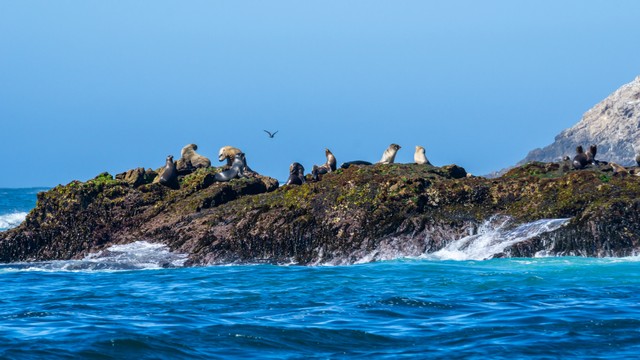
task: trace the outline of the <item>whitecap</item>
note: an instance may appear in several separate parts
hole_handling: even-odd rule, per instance
[[[158,243],[152,243],[145,241],[137,241],[132,243],[123,245],[115,245],[96,253],[90,254],[81,260],[35,262],[6,264],[0,265],[0,271],[50,271],[54,272],[59,271],[111,271],[134,270],[148,270],[183,267],[188,258],[188,254],[175,253],[170,251],[166,245]]]
[[[425,258],[444,260],[456,260],[460,261],[471,260],[481,260],[488,259],[501,252],[508,247],[535,237],[548,232],[554,231],[567,224],[570,219],[563,218],[559,219],[543,219],[532,222],[514,226],[512,218],[505,216],[496,216],[483,223],[479,228],[476,234],[470,235],[454,241],[444,248],[431,254],[426,255]]]
[[[21,224],[25,219],[28,213],[26,212],[17,212],[15,213],[0,215],[0,230],[6,230],[17,226]]]

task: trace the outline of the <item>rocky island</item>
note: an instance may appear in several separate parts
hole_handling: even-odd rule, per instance
[[[139,168],[114,177],[106,172],[84,183],[76,181],[38,194],[37,205],[18,228],[0,233],[0,262],[80,259],[87,255],[117,244],[126,244],[140,240],[167,245],[172,251],[189,255],[188,265],[243,263],[346,264],[433,253],[466,236],[477,234],[483,223],[496,216],[508,218],[510,227],[542,219],[568,219],[564,225],[508,246],[492,256],[507,257],[532,257],[537,255],[626,256],[635,254],[640,248],[640,177],[633,175],[635,168],[628,168],[631,174],[618,171],[609,165],[591,166],[583,170],[573,170],[568,164],[534,162],[515,168],[498,178],[469,177],[463,168],[455,165],[440,167],[412,164],[379,164],[371,166],[354,166],[326,174],[321,181],[279,187],[277,180],[259,175],[223,182],[213,181],[217,168],[202,168],[182,178],[177,190],[152,182],[153,176]]]

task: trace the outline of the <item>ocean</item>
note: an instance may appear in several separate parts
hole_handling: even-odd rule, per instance
[[[416,258],[404,258],[345,266],[280,266],[260,264],[184,268],[185,255],[172,253],[164,246],[141,241],[114,247],[81,260],[0,264],[0,358],[7,359],[304,359],[353,358],[380,359],[413,358],[481,359],[636,358],[640,352],[640,257],[600,259],[565,257],[478,260],[476,254],[497,245],[527,236],[522,233],[560,226],[564,219],[552,219],[524,225],[504,235],[499,224],[477,237],[457,240],[468,245]],[[40,189],[0,189],[0,228],[16,227],[35,203],[35,195]]]

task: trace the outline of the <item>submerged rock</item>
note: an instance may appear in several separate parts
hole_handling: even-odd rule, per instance
[[[500,251],[490,256],[579,255],[588,256],[625,256],[634,254],[640,247],[640,178],[633,176],[614,176],[611,166],[593,166],[577,171],[561,163],[532,163],[512,170],[500,178],[467,177],[465,169],[454,165],[442,167],[410,164],[377,165],[336,170],[324,176],[323,181],[279,188],[276,179],[259,176],[214,183],[215,168],[200,169],[181,179],[180,190],[172,190],[158,184],[146,184],[136,187],[128,182],[104,174],[85,183],[73,182],[38,195],[38,204],[19,227],[0,234],[0,262],[79,259],[113,245],[130,243],[140,240],[167,245],[173,251],[189,255],[188,265],[256,262],[314,264],[345,264],[435,253],[463,238],[478,233],[486,222],[496,216],[507,216],[510,220],[503,233],[511,234],[509,226],[518,231],[520,225],[542,219],[569,219],[560,227],[494,247]]]

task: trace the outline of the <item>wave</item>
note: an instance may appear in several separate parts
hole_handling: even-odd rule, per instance
[[[556,230],[568,223],[570,219],[543,219],[532,222],[519,225],[514,227],[513,221],[510,217],[504,216],[495,216],[482,224],[479,228],[477,234],[467,236],[453,242],[444,248],[436,252],[426,255],[425,258],[444,260],[456,260],[460,261],[469,260],[482,260],[489,259],[496,255],[501,253],[505,248],[532,238],[542,234]]]
[[[28,213],[26,212],[16,212],[11,214],[0,215],[0,230],[6,230],[17,226],[21,224],[25,219]]]
[[[0,264],[0,271],[8,272],[13,271],[97,271],[148,270],[183,267],[188,258],[186,254],[172,253],[166,245],[157,243],[151,243],[144,241],[137,241],[132,243],[124,245],[114,245],[105,250],[87,256],[81,260],[19,263],[5,264]]]

